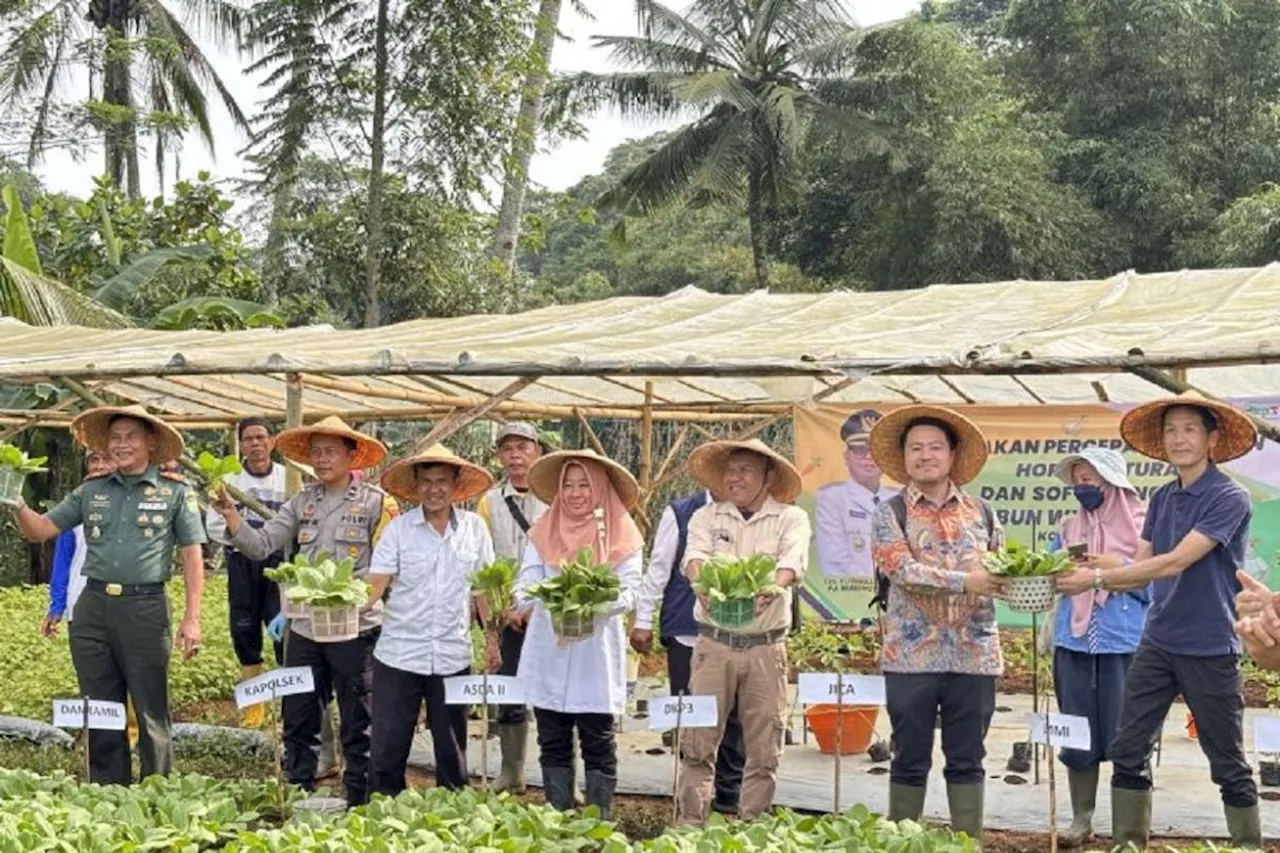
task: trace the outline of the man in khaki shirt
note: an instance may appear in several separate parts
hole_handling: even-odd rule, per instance
[[[791,624],[793,587],[803,579],[811,537],[808,514],[791,504],[801,492],[801,476],[790,462],[758,440],[744,442],[720,441],[705,444],[692,454],[688,465],[697,482],[726,499],[703,506],[691,517],[684,572],[693,581],[704,563],[716,553],[741,558],[763,553],[777,560],[776,582],[782,593],[757,598],[754,618],[743,627],[720,626],[710,617],[706,601],[700,596],[694,612],[700,629],[693,655],[690,694],[716,696],[719,714],[718,727],[692,729],[682,734],[683,773],[678,798],[680,823],[697,824],[705,822],[712,797],[715,760],[728,716],[736,701],[747,753],[740,799],[740,818],[748,821],[771,810],[785,726],[787,666],[784,642]]]

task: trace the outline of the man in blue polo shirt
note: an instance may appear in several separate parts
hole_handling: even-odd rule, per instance
[[[1179,477],[1152,494],[1136,560],[1129,562],[1112,555],[1087,555],[1086,566],[1059,579],[1058,589],[1071,595],[1090,589],[1126,592],[1154,581],[1153,602],[1142,638],[1128,671],[1120,720],[1109,750],[1113,766],[1112,792],[1113,844],[1145,847],[1150,835],[1152,786],[1150,758],[1159,730],[1175,698],[1182,694],[1197,722],[1201,747],[1209,761],[1212,779],[1220,789],[1232,847],[1256,849],[1262,847],[1256,785],[1244,750],[1240,642],[1234,630],[1238,584],[1236,573],[1244,563],[1251,509],[1249,494],[1216,466],[1249,453],[1258,437],[1250,417],[1234,407],[1191,394],[1145,404],[1129,412],[1121,423],[1121,435],[1138,453],[1172,463]]]

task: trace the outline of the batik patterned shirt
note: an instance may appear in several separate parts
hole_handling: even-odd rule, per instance
[[[912,484],[903,493],[906,503],[906,531],[902,529],[889,502],[882,502],[873,516],[873,553],[876,566],[890,581],[887,610],[883,619],[884,641],[881,660],[885,672],[912,673],[950,673],[1000,675],[1003,667],[993,599],[964,593],[965,574],[981,569],[982,556],[1003,544],[1003,531],[993,513],[989,531],[981,502],[952,484],[945,500],[937,505]]]

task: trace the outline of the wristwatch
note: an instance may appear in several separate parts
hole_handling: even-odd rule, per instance
[[[1103,589],[1103,576],[1101,568],[1094,568],[1093,573],[1093,578],[1092,587],[1095,591],[1099,591]]]

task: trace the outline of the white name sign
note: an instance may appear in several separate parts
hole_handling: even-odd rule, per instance
[[[274,670],[236,684],[235,699],[238,708],[243,708],[289,695],[314,692],[315,688],[313,673],[311,667],[291,667]]]
[[[798,677],[798,696],[801,703],[806,705],[836,703],[839,697],[840,703],[863,705],[885,705],[885,681],[883,676],[853,675],[838,676],[834,673],[801,673]]]
[[[444,679],[446,704],[457,705],[486,704],[523,704],[526,700],[526,693],[523,682],[512,676],[488,675],[487,679],[483,676],[457,676]]]
[[[1280,753],[1280,717],[1272,716],[1256,716],[1254,720],[1254,751],[1261,753]]]
[[[680,728],[709,728],[718,726],[718,710],[717,699],[715,695],[694,696],[684,695],[652,698],[648,702],[649,720],[649,729],[654,730],[663,730],[675,728],[678,724]]]
[[[88,728],[94,730],[124,731],[127,726],[126,706],[122,703],[100,700],[88,700]],[[85,724],[86,700],[77,698],[53,699],[53,726],[65,728],[82,728]]]
[[[1062,747],[1071,749],[1088,750],[1092,748],[1092,740],[1088,718],[1083,717],[1059,714],[1032,713],[1027,715],[1031,741],[1053,747]]]

